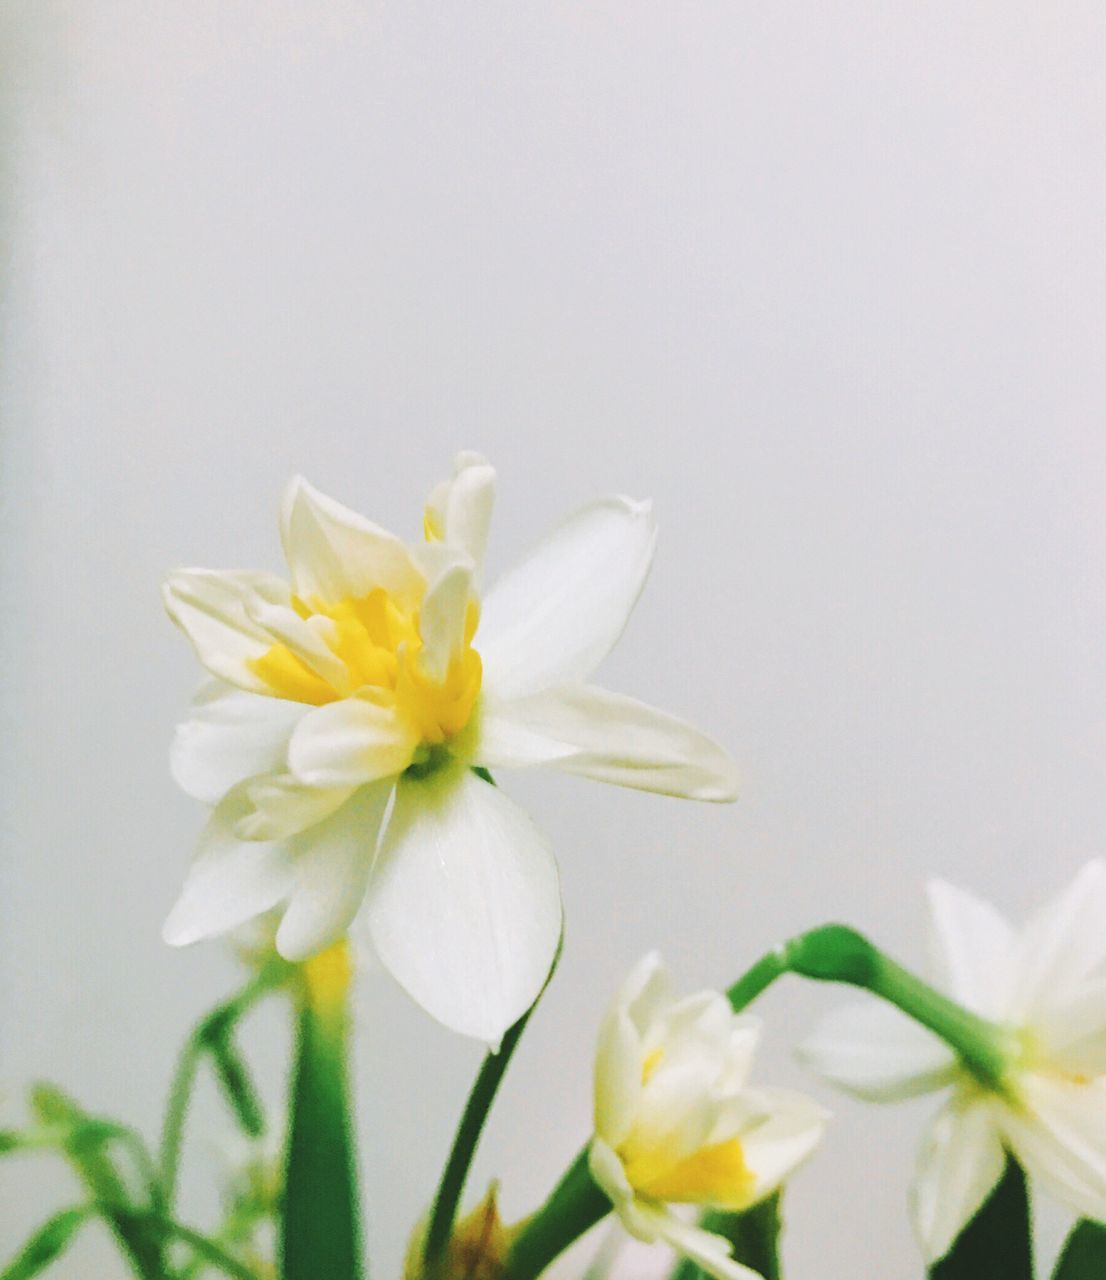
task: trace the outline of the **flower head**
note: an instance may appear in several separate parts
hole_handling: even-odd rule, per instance
[[[927,1259],[942,1258],[997,1184],[1009,1152],[1035,1181],[1082,1215],[1106,1221],[1106,892],[1106,863],[1095,861],[1085,867],[1066,891],[1017,931],[990,905],[942,881],[929,885],[932,965],[936,984],[965,1007],[996,1025],[1006,1048],[1006,1068],[999,1089],[985,1089],[937,1038],[890,1006],[869,1001],[846,1006],[826,1018],[800,1052],[813,1070],[863,1099],[891,1101],[947,1089],[948,1100],[929,1127],[920,1156],[913,1196],[914,1222]]]
[[[756,1019],[734,1013],[724,995],[709,990],[676,1000],[659,956],[650,953],[635,967],[609,1010],[601,1030],[595,1069],[595,1133],[588,1156],[592,1175],[611,1200],[625,1228],[644,1241],[664,1240],[722,1280],[756,1274],[733,1260],[727,1240],[685,1223],[670,1207],[673,1203],[736,1211],[747,1209],[775,1191],[819,1143],[828,1116],[807,1097],[789,1091],[750,1087],[748,1078],[761,1030]]]
[[[494,493],[494,470],[475,454],[462,454],[451,479],[436,487],[424,513],[424,541],[410,545],[294,478],[285,495],[280,526],[290,580],[265,572],[182,570],[165,583],[165,604],[211,676],[173,742],[172,768],[181,787],[214,808],[165,936],[177,945],[224,933],[271,909],[280,913],[275,946],[288,960],[304,959],[343,935],[358,916],[385,966],[435,1018],[494,1044],[535,998],[548,974],[562,925],[557,872],[548,845],[523,812],[473,769],[544,765],[628,786],[709,800],[733,799],[733,765],[717,745],[673,717],[584,682],[619,637],[650,567],[656,533],[649,505],[622,498],[601,499],[576,514],[483,596],[479,582]]]

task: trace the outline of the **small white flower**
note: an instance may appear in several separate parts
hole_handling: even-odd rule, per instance
[[[920,1156],[913,1195],[914,1224],[928,1261],[942,1257],[996,1186],[1009,1151],[1035,1181],[1081,1215],[1106,1220],[1106,873],[1106,864],[1097,860],[1085,867],[1067,890],[1018,932],[990,905],[942,881],[929,885],[932,964],[935,984],[965,1007],[1005,1029],[1011,1046],[1002,1091],[986,1091],[958,1062],[944,1043],[890,1006],[870,1000],[843,1007],[824,1020],[800,1052],[811,1069],[863,1099],[888,1102],[948,1088],[950,1097],[929,1127]]]
[[[828,1113],[805,1096],[789,1091],[751,1087],[746,1083],[761,1030],[758,1020],[734,1013],[724,995],[707,990],[676,1001],[660,957],[653,952],[638,963],[611,1006],[600,1033],[595,1070],[595,1133],[588,1155],[593,1178],[609,1197],[625,1228],[640,1241],[668,1243],[719,1280],[736,1280],[757,1275],[733,1259],[727,1240],[686,1222],[671,1207],[674,1203],[740,1212],[771,1194],[809,1156],[823,1135]]]
[[[164,586],[166,605],[211,675],[172,745],[172,771],[183,789],[214,808],[164,937],[176,945],[222,934],[274,908],[281,914],[275,945],[288,960],[302,960],[342,936],[359,914],[382,961],[411,995],[444,1024],[494,1044],[534,1000],[548,974],[562,927],[557,871],[548,845],[521,809],[471,769],[544,765],[628,786],[705,800],[734,799],[733,764],[718,746],[676,718],[584,682],[622,632],[651,565],[656,531],[648,504],[612,497],[581,509],[481,599],[478,583],[493,501],[494,470],[477,455],[463,454],[452,479],[436,487],[424,514],[425,541],[411,546],[294,478],[284,498],[281,531],[291,582],[264,572],[179,571]]]

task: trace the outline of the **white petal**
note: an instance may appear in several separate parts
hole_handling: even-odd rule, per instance
[[[882,1102],[895,1101],[923,1094],[946,1086],[956,1073],[955,1055],[936,1036],[892,1007],[873,999],[844,1005],[826,1015],[797,1050],[797,1056],[810,1070],[864,1100]]]
[[[413,730],[396,715],[393,708],[382,706],[366,698],[349,698],[312,709],[302,716],[291,738],[288,749],[289,768],[301,782],[320,787],[355,786],[400,774],[410,763],[418,740]]]
[[[608,1197],[616,1208],[634,1199],[634,1192],[627,1178],[621,1160],[606,1140],[597,1134],[591,1141],[588,1151],[589,1170],[595,1182]]]
[[[383,819],[392,790],[390,781],[359,789],[346,804],[326,820],[297,837],[294,844],[297,856],[295,888],[276,935],[277,950],[287,959],[299,962],[342,937],[363,901]]]
[[[597,1047],[594,1076],[594,1125],[596,1134],[612,1147],[618,1147],[629,1131],[642,1093],[643,1045],[643,1024],[634,1015],[636,1006],[643,1001],[649,1003],[660,986],[667,986],[667,978],[659,954],[651,952],[638,962],[616,996],[601,1025]]]
[[[930,950],[936,985],[970,1009],[988,1018],[1004,1019],[1008,1010],[1013,979],[1015,935],[1008,922],[989,904],[969,893],[943,881],[933,881],[927,887],[930,915]]]
[[[999,1182],[1005,1168],[1006,1156],[987,1104],[954,1097],[934,1118],[924,1140],[912,1195],[914,1224],[927,1261],[931,1263],[944,1256]]]
[[[170,769],[175,780],[188,795],[213,805],[237,783],[251,776],[281,771],[285,764],[288,741],[295,725],[306,709],[302,704],[241,691],[219,680],[208,680],[195,696],[192,717],[177,727],[170,752]]]
[[[760,1200],[777,1190],[811,1155],[821,1141],[830,1117],[827,1111],[804,1094],[784,1089],[758,1089],[753,1091],[751,1101],[766,1112],[768,1118],[741,1134],[741,1142],[746,1164],[756,1177],[756,1185],[750,1204]]]
[[[367,917],[375,947],[383,963],[416,1001],[446,1026],[494,1045],[537,997],[549,973],[560,937],[561,909],[557,870],[549,847],[525,814],[495,787],[461,769],[423,779],[401,779],[368,894]]]
[[[163,585],[163,599],[169,616],[185,633],[191,642],[201,663],[214,675],[243,689],[258,693],[269,693],[269,686],[250,669],[250,663],[263,657],[274,644],[273,636],[252,616],[257,609],[267,604],[291,604],[288,585],[271,573],[188,569],[172,573]]]
[[[1030,1176],[1077,1214],[1106,1222],[1106,1077],[1085,1083],[1032,1074],[1019,1078],[1020,1106],[1004,1110],[1000,1119],[1006,1141]]]
[[[424,583],[403,541],[313,488],[298,475],[288,485],[282,507],[282,541],[296,592],[301,597],[317,596],[328,602],[365,596],[377,586],[407,601],[417,599]]]
[[[163,927],[163,939],[171,945],[179,946],[227,933],[246,921],[269,910],[288,895],[295,879],[292,854],[285,844],[238,840],[234,833],[234,825],[250,808],[243,787],[233,789],[213,812],[202,835],[179,898]]]
[[[643,1205],[639,1202],[637,1216],[640,1222],[647,1224],[653,1240],[663,1241],[717,1280],[763,1280],[761,1274],[733,1259],[731,1243],[722,1237],[686,1222],[665,1206],[651,1204]]]
[[[499,580],[484,600],[477,646],[483,658],[486,686],[505,698],[533,692],[564,681],[584,679],[591,674],[619,638],[643,586],[652,561],[656,532],[650,505],[616,497],[591,504],[565,522],[512,571]]]
[[[494,502],[495,484],[495,471],[481,455],[464,451],[455,459],[455,476],[437,487],[427,505],[428,512],[439,527],[439,534],[446,543],[465,552],[478,568],[482,564],[487,542]]]
[[[613,784],[699,800],[732,801],[736,796],[736,767],[720,746],[681,720],[625,696],[587,685],[566,684],[520,698],[505,701],[490,695],[482,701],[478,757],[487,767],[522,767],[541,764]]]
[[[352,793],[353,786],[323,788],[307,786],[286,772],[258,777],[247,781],[244,789],[252,808],[235,823],[235,835],[244,840],[284,840],[318,824],[343,805]]]
[[[436,680],[445,680],[452,657],[463,649],[466,629],[468,606],[472,588],[473,568],[469,563],[455,563],[429,588],[419,616],[419,630],[424,645],[419,654],[419,661],[424,670]]]
[[[1096,860],[1086,865],[1062,894],[1038,913],[1026,926],[1018,943],[1019,958],[1016,998],[1009,1014],[1014,1022],[1032,1022],[1038,1012],[1074,997],[1083,982],[1101,966],[1106,955],[1106,863]]]
[[[1033,1022],[1033,1034],[1040,1043],[1043,1054],[1063,1065],[1064,1069],[1073,1073],[1093,1076],[1106,1074],[1106,978],[1083,981],[1074,997],[1036,1012]]]

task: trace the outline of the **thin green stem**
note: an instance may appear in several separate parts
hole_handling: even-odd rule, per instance
[[[507,1257],[507,1273],[511,1280],[534,1280],[559,1254],[608,1213],[612,1207],[610,1200],[592,1178],[588,1163],[588,1150],[584,1147],[542,1208],[523,1226],[516,1237]]]
[[[159,1164],[165,1205],[170,1208],[174,1201],[184,1127],[200,1062],[213,1045],[225,1039],[238,1021],[266,994],[286,979],[291,968],[282,961],[274,961],[263,966],[242,989],[202,1018],[192,1031],[182,1050],[173,1075],[161,1135]]]
[[[556,970],[561,951],[560,941],[546,982],[528,1011],[507,1031],[497,1053],[486,1054],[468,1099],[436,1194],[424,1247],[424,1267],[428,1274],[439,1264],[446,1251],[475,1151],[504,1074],[529,1020]]]
[[[939,1036],[953,1049],[965,1067],[985,1088],[1001,1092],[1012,1047],[1008,1031],[970,1012],[893,961],[860,933],[844,925],[830,924],[804,933],[763,956],[728,992],[731,1005],[739,1012],[781,975],[789,972],[818,981],[843,983],[864,989],[892,1004]]]
[[[186,1244],[209,1264],[217,1267],[237,1280],[257,1280],[255,1272],[228,1253],[216,1242],[199,1232],[161,1214],[131,1211],[123,1211],[121,1215],[135,1225],[141,1226],[165,1239],[177,1239]]]

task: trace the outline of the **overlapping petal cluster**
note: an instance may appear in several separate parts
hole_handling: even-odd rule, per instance
[[[423,541],[412,546],[294,478],[284,498],[281,532],[290,581],[265,572],[180,570],[165,583],[165,603],[210,675],[172,746],[172,767],[180,786],[214,808],[164,936],[177,945],[224,933],[273,908],[281,913],[275,946],[289,960],[307,958],[363,922],[382,961],[411,995],[440,1021],[494,1044],[535,998],[549,972],[562,926],[557,870],[548,845],[526,815],[474,769],[543,765],[628,786],[716,802],[734,798],[733,764],[719,747],[680,720],[585,682],[619,637],[651,566],[656,530],[649,505],[617,496],[594,502],[569,519],[481,598],[480,575],[493,504],[495,473],[483,458],[465,453],[426,505]]]
[[[863,1099],[893,1101],[947,1088],[948,1100],[930,1125],[921,1151],[913,1197],[915,1226],[928,1260],[944,1255],[999,1181],[1009,1151],[1035,1182],[1082,1215],[1106,1221],[1106,863],[1097,860],[1087,865],[1066,890],[1018,931],[988,903],[941,881],[929,885],[932,964],[936,984],[967,1008],[1001,1027],[1010,1049],[1002,1090],[984,1090],[941,1041],[888,1005],[868,1001],[846,1006],[827,1017],[800,1051],[808,1066]]]
[[[652,952],[635,967],[609,1010],[601,1030],[595,1068],[595,1134],[588,1153],[592,1176],[607,1194],[626,1229],[639,1240],[667,1242],[719,1280],[747,1280],[757,1274],[734,1260],[727,1240],[687,1222],[671,1207],[673,1203],[740,1212],[768,1196],[810,1155],[822,1137],[828,1114],[802,1093],[752,1086],[747,1082],[761,1030],[757,1019],[734,1013],[724,995],[708,990],[677,1000],[659,956]]]

